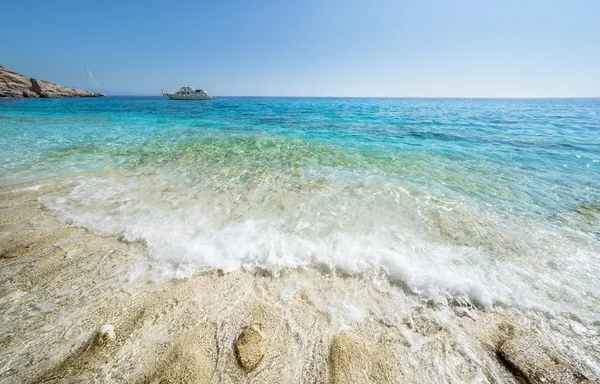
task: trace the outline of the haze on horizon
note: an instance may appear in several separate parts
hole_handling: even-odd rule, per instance
[[[474,0],[376,1],[307,0],[293,3],[266,0],[184,1],[78,1],[6,0],[3,5],[5,35],[0,47],[0,65],[30,76],[70,86],[85,87],[84,66],[89,66],[102,88],[109,91],[159,95],[161,87],[173,91],[186,84],[209,90],[212,95],[296,96],[451,97],[600,97],[600,1],[590,0],[558,1],[554,0],[504,1],[493,4]]]

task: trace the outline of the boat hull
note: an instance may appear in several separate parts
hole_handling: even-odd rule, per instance
[[[169,94],[165,94],[166,97],[173,100],[209,100],[213,98],[211,97],[213,96],[200,94],[196,95],[185,95]]]

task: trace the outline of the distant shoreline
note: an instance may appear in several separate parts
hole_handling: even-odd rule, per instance
[[[600,96],[562,97],[458,97],[412,96],[324,96],[267,96],[245,95],[219,95],[214,97],[215,99],[230,98],[271,98],[275,99],[286,98],[309,99],[379,99],[402,100],[573,100],[591,100],[600,99]],[[145,94],[120,94],[108,93],[107,97],[114,98],[165,98],[161,95]],[[22,97],[12,97],[0,96],[0,99],[7,99],[24,98]]]
[[[14,71],[8,69],[0,65],[0,98],[63,98],[96,97],[93,93],[89,91],[81,89],[67,87],[51,82],[28,77]]]

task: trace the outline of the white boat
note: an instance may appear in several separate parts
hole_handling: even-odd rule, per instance
[[[90,70],[86,67],[85,66],[86,75],[87,89],[92,93],[92,97],[104,97],[107,95],[99,91],[99,85],[92,74]]]
[[[168,93],[161,89],[162,95],[174,100],[209,100],[213,98],[205,91],[201,89],[194,90],[194,89],[188,86],[180,87],[180,90],[174,93]]]

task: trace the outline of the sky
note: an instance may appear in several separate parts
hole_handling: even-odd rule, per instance
[[[104,91],[158,96],[162,88],[172,92],[187,84],[218,96],[357,96],[382,97],[600,97],[600,0],[509,0],[497,1],[475,0],[302,0],[296,1],[266,0],[122,1],[2,0],[0,64],[28,76],[77,87],[86,87],[84,66],[88,66]]]

